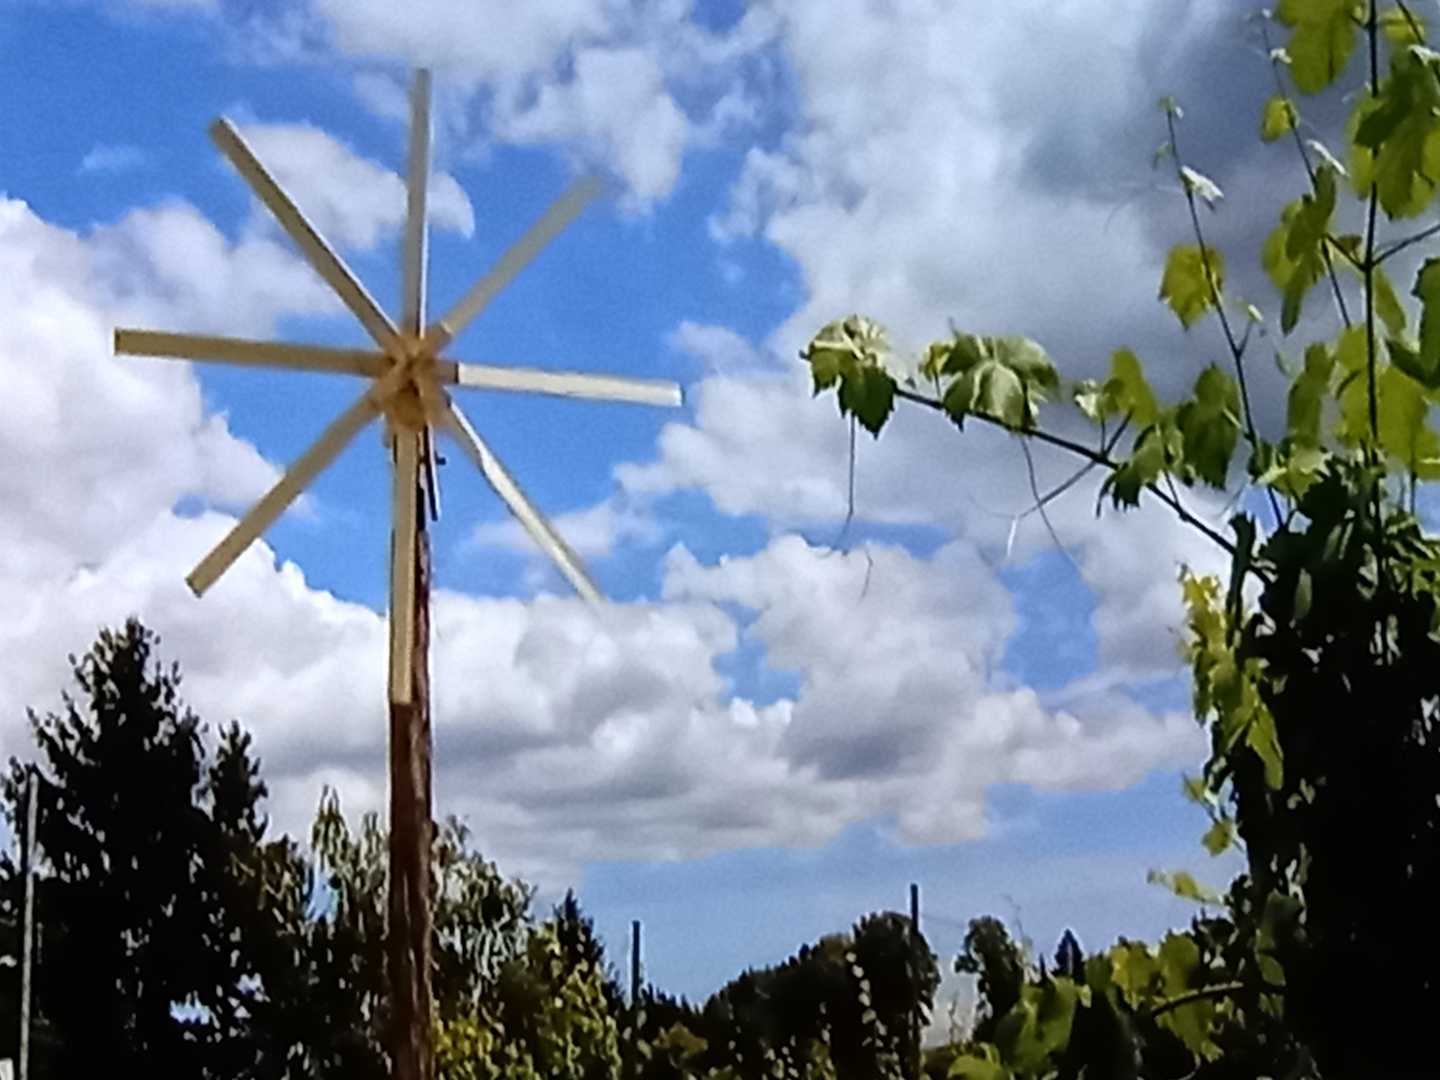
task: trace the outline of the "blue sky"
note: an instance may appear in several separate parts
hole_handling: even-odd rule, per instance
[[[0,501],[1,750],[29,754],[23,710],[57,706],[68,653],[83,652],[99,627],[139,612],[185,669],[187,697],[212,724],[238,716],[257,736],[277,826],[302,835],[326,784],[355,812],[384,807],[384,624],[388,509],[385,449],[370,430],[202,601],[188,595],[183,574],[360,389],[344,379],[111,357],[108,333],[117,325],[347,345],[363,338],[205,137],[211,118],[229,115],[383,305],[394,310],[406,84],[414,64],[436,69],[436,175],[430,269],[431,312],[446,309],[581,171],[603,175],[608,193],[536,260],[449,350],[458,359],[618,372],[682,383],[680,411],[468,394],[461,404],[532,497],[580,551],[614,604],[596,614],[574,598],[452,446],[435,530],[437,810],[465,817],[482,849],[553,897],[575,885],[620,960],[631,918],[645,920],[647,973],[664,989],[697,997],[879,907],[901,908],[918,880],[932,943],[948,963],[972,915],[1016,917],[1044,953],[1068,925],[1091,947],[1188,921],[1190,909],[1144,881],[1148,868],[1190,866],[1219,884],[1235,864],[1208,864],[1197,843],[1204,816],[1179,798],[1179,775],[1204,757],[1178,658],[1178,566],[1215,569],[1215,552],[1156,509],[1096,518],[1093,482],[1052,507],[1062,552],[1033,513],[1024,460],[1012,441],[903,411],[881,441],[858,440],[854,516],[847,526],[848,433],[830,398],[812,399],[796,352],[826,320],[858,310],[883,320],[904,349],[960,328],[1036,336],[1072,375],[1095,372],[1119,344],[1141,352],[1162,388],[1179,389],[1220,344],[1180,330],[1153,299],[1165,250],[1184,236],[1183,203],[1149,159],[1164,133],[1154,97],[1171,91],[1188,105],[1187,154],[1233,194],[1213,223],[1238,275],[1270,209],[1261,196],[1295,177],[1251,136],[1269,75],[1244,26],[1245,4],[1220,0],[1045,3],[679,0],[426,0],[401,8],[385,0],[2,0],[0,11],[0,364],[0,444],[9,463]],[[1066,476],[1069,462],[1039,453],[1042,482]],[[1223,521],[1223,503],[1196,499],[1196,511]]]

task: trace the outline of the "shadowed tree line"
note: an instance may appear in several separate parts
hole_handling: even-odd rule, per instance
[[[72,662],[76,684],[59,711],[29,718],[39,753],[34,764],[12,759],[0,790],[14,833],[22,826],[28,777],[35,774],[38,843],[31,1074],[39,1080],[141,1075],[207,1078],[381,1078],[388,1075],[385,961],[386,837],[374,814],[350,829],[332,792],[323,796],[307,846],[270,834],[264,808],[266,789],[248,735],[234,722],[212,736],[179,696],[179,669],[158,662],[156,636],[133,619],[118,631],[103,631],[89,654]],[[875,915],[773,969],[746,973],[698,1009],[646,989],[635,1008],[625,1001],[593,928],[572,893],[544,920],[532,913],[532,892],[471,850],[465,827],[452,820],[437,831],[434,865],[438,1074],[445,1080],[779,1075],[776,1062],[840,1079],[899,1074],[900,1062],[915,1061],[914,1022],[929,1007],[938,976],[934,958],[900,915]],[[0,867],[0,1051],[14,1057],[18,1030],[20,873],[9,855]]]

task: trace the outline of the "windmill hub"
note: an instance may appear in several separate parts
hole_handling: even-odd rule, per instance
[[[406,335],[397,336],[395,345],[386,353],[390,364],[387,377],[376,383],[376,404],[384,414],[390,428],[419,431],[442,422],[441,410],[445,400],[440,384],[440,375],[433,350],[422,336]]]

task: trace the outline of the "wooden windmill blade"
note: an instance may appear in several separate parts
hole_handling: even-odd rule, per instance
[[[671,381],[510,365],[492,365],[457,362],[441,362],[438,373],[441,380],[458,386],[500,391],[532,393],[550,396],[665,406],[682,405],[681,387]]]
[[[114,350],[117,354],[228,363],[237,365],[347,374],[378,379],[384,369],[384,357],[374,351],[343,349],[216,336],[117,328],[114,332]]]
[[[281,478],[241,519],[231,531],[195,568],[186,580],[197,597],[202,595],[280,515],[324,469],[330,465],[344,448],[381,411],[372,391],[368,390],[333,422],[300,458],[296,459]]]
[[[517,482],[453,402],[446,401],[446,420],[451,433],[513,515],[583,598],[592,603],[599,603],[603,597],[578,556],[531,501]]]
[[[407,165],[407,208],[405,229],[402,245],[401,330],[418,338],[424,327],[427,204],[431,153],[431,124],[430,115],[432,90],[430,71],[417,72],[411,88],[410,136]]]
[[[579,179],[558,199],[545,212],[520,239],[510,246],[492,268],[443,316],[425,331],[425,342],[437,352],[454,339],[535,256],[582,212],[604,187],[601,181],[592,175]]]
[[[396,328],[359,281],[263,166],[229,120],[220,117],[210,127],[211,139],[251,186],[299,248],[307,260],[352,312],[383,350],[390,348],[397,338]]]

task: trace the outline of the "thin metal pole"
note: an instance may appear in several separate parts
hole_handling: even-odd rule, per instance
[[[19,1021],[18,1080],[28,1080],[29,1072],[32,984],[34,941],[34,878],[32,865],[36,830],[38,797],[36,772],[33,767],[27,773],[25,826],[22,842],[21,858],[23,881],[23,895],[20,1014]]]
[[[389,973],[393,1031],[392,1074],[395,1080],[434,1080],[433,999],[431,981],[432,924],[431,859],[433,832],[431,804],[432,758],[428,657],[429,641],[430,550],[422,500],[417,500],[419,526],[415,531],[413,610],[407,614],[413,621],[413,682],[410,702],[390,702],[390,792]],[[392,612],[392,618],[408,617],[406,613]]]

